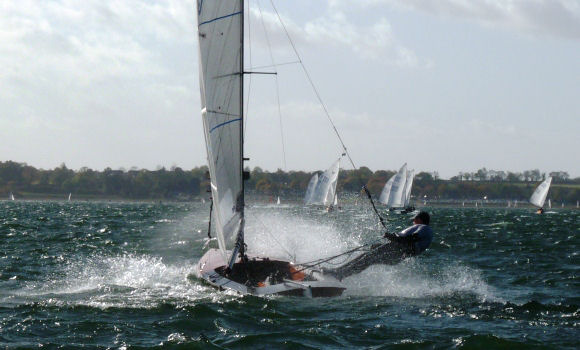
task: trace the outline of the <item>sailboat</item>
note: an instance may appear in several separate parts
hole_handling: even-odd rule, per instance
[[[276,201],[277,205],[278,205],[282,204],[281,203],[279,195],[277,198],[277,203]]]
[[[337,205],[338,203],[336,191],[337,184],[340,167],[340,157],[324,172],[320,175],[314,174],[310,180],[304,200],[306,205],[321,205],[326,207],[327,209]]]
[[[404,203],[404,198],[406,198],[406,190],[405,185],[407,181],[407,164],[405,163],[396,174],[391,177],[384,186],[378,201],[388,206],[389,210],[393,210],[397,208],[403,208],[405,204]]]
[[[197,1],[200,74],[201,109],[209,170],[216,234],[219,248],[211,248],[202,256],[197,266],[198,277],[212,286],[245,294],[261,296],[279,294],[312,297],[341,295],[346,287],[337,280],[312,269],[275,258],[255,256],[248,254],[244,236],[253,234],[245,231],[245,201],[244,180],[250,177],[244,169],[244,114],[244,1],[215,0],[211,1]]]
[[[15,199],[15,198],[12,192],[11,192],[9,196],[10,200],[14,201]]]
[[[410,204],[411,194],[412,187],[414,178],[414,170],[411,170],[407,172],[403,202],[403,207],[405,208],[402,212],[407,213],[414,211],[415,207]]]
[[[72,193],[69,193],[68,197],[68,201],[72,201],[71,200]]]
[[[549,177],[543,181],[535,190],[530,198],[529,202],[538,208],[537,213],[543,213],[543,207],[549,190],[552,179],[552,177]]]

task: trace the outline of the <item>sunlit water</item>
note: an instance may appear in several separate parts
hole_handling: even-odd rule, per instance
[[[34,202],[4,201],[0,204],[0,347],[17,348],[76,348],[82,345],[88,348],[375,348],[389,347],[416,348],[577,348],[580,343],[580,285],[578,279],[580,231],[580,210],[555,210],[539,216],[529,209],[497,208],[462,209],[426,208],[432,213],[435,241],[425,254],[394,266],[374,266],[344,281],[348,288],[343,297],[323,299],[284,297],[257,298],[224,293],[208,287],[192,276],[206,240],[209,208],[207,203],[140,203]],[[290,204],[283,205],[255,204],[247,209],[247,242],[251,252],[305,262],[332,255],[377,239],[382,233],[368,205],[357,206],[353,203],[334,213]],[[387,223],[392,232],[410,225],[411,216],[390,214]]]

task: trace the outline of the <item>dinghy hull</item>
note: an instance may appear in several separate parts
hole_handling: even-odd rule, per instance
[[[230,290],[238,293],[258,296],[277,295],[312,297],[331,297],[340,296],[346,288],[342,283],[330,276],[324,276],[319,272],[304,268],[286,261],[255,257],[250,257],[248,261],[244,263],[237,261],[231,270],[227,272],[223,256],[218,249],[210,249],[200,260],[198,264],[198,277],[210,285],[221,290]]]

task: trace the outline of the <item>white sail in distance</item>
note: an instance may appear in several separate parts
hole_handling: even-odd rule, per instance
[[[384,204],[387,204],[389,199],[390,195],[391,188],[397,174],[394,174],[385,184],[383,188],[378,201]]]
[[[534,205],[540,208],[544,205],[549,189],[552,179],[552,177],[549,177],[541,183],[535,190],[530,198],[529,202]]]
[[[333,204],[335,195],[340,166],[340,158],[332,164],[327,170],[316,178],[316,181],[314,175],[310,182],[305,199],[305,204],[310,204],[329,205]],[[315,181],[315,184],[311,194],[309,193],[310,187]]]
[[[219,246],[226,260],[238,253],[234,251],[228,256],[227,249],[232,247],[232,237],[238,233],[242,234],[241,225],[243,225],[243,146],[242,142],[243,116],[243,1],[214,0],[212,1],[198,1],[198,21],[200,82],[202,115],[216,225],[216,234]]]
[[[406,195],[405,189],[405,185],[407,178],[407,164],[405,163],[400,169],[385,185],[379,199],[380,202],[390,207],[397,208],[404,206],[403,199],[404,195]]]
[[[412,186],[414,178],[414,170],[409,170],[407,173],[403,202],[403,206],[407,208],[410,204],[410,201]]]
[[[311,204],[318,181],[318,173],[315,173],[311,178],[308,185],[306,193],[304,199],[304,204],[308,205]]]

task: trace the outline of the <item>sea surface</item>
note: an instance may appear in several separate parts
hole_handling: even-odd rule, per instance
[[[580,210],[553,209],[542,215],[535,215],[532,209],[506,208],[423,208],[431,212],[435,241],[426,253],[395,266],[374,266],[344,281],[348,289],[342,297],[317,299],[242,296],[215,290],[195,278],[195,265],[203,253],[207,238],[209,202],[173,203],[18,201],[1,201],[0,206],[0,348],[87,349],[224,349],[357,349],[493,349],[576,349],[580,347],[580,285],[579,280]],[[368,204],[360,199],[344,204],[342,210],[328,214],[318,208],[305,208],[300,204],[253,203],[247,210],[247,241],[250,252],[291,259],[298,263],[329,256],[378,239],[383,232]],[[410,226],[412,216],[385,212],[390,232]]]

